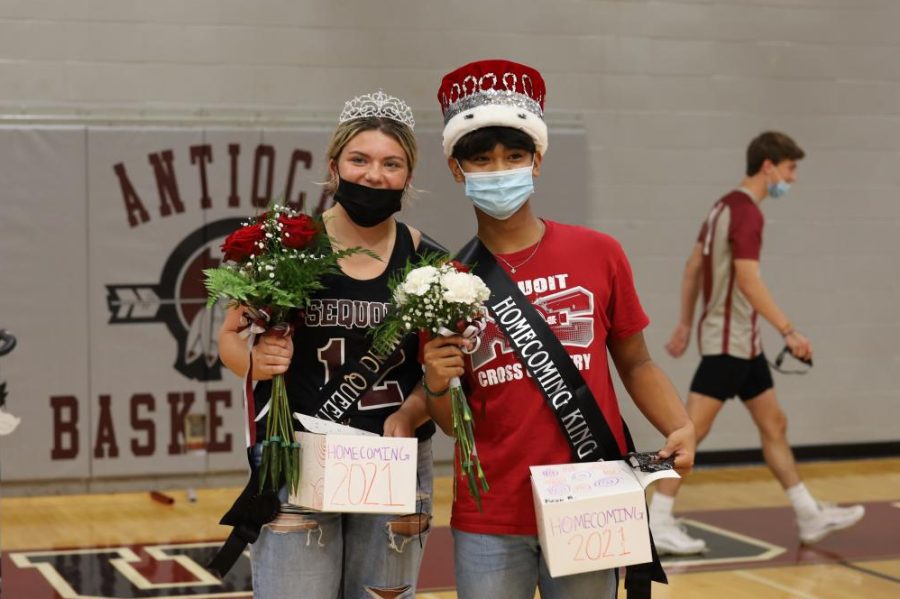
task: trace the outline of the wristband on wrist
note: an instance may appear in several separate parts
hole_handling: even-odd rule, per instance
[[[795,333],[796,331],[793,327],[789,327],[786,331],[782,332],[782,338],[786,338]]]
[[[423,374],[422,380],[422,384],[427,397],[434,398],[442,397],[448,393],[450,389],[449,385],[444,389],[438,392],[433,391],[427,386],[426,378]]]

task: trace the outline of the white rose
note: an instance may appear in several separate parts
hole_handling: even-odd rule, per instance
[[[479,277],[468,273],[459,272],[454,270],[454,271],[443,274],[441,278],[441,284],[445,291],[444,295],[444,299],[449,302],[461,303],[470,305],[482,303],[488,299],[490,295],[490,291]]]
[[[486,302],[490,299],[491,293],[490,289],[486,285],[479,277],[474,275],[478,282],[478,300],[482,303]]]
[[[437,269],[431,266],[424,266],[410,271],[402,283],[401,287],[404,292],[411,295],[421,296],[425,295],[433,283],[437,281],[438,273]]]

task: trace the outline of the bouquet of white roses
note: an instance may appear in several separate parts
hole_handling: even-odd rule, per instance
[[[291,333],[290,321],[294,310],[307,307],[314,292],[322,288],[321,279],[325,274],[339,272],[338,260],[363,250],[356,248],[332,251],[321,220],[297,212],[285,206],[276,204],[260,215],[250,219],[240,228],[227,237],[222,246],[224,261],[218,268],[204,270],[210,308],[222,298],[228,299],[228,306],[242,308],[246,325],[241,332],[242,337],[261,334],[269,330],[281,331],[285,336]],[[284,375],[277,375],[273,377],[259,479],[260,492],[265,486],[276,492],[285,483],[294,492],[299,482],[299,445],[294,439]]]
[[[373,332],[373,350],[380,355],[387,355],[397,346],[405,335],[414,331],[426,331],[431,335],[452,335],[457,333],[475,339],[476,345],[480,342],[480,334],[484,329],[485,303],[490,296],[490,290],[478,276],[470,273],[468,267],[440,253],[423,256],[417,264],[408,264],[402,272],[393,276],[388,283],[392,296],[392,303],[384,320]],[[479,483],[484,493],[489,490],[475,447],[472,414],[459,378],[454,376],[450,384],[452,422],[459,455],[460,468],[466,475],[470,492],[480,509]]]

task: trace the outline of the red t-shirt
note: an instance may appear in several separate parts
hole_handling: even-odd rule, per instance
[[[589,229],[546,221],[546,232],[534,256],[529,258],[535,246],[502,257],[517,268],[514,274],[503,260],[498,261],[547,321],[583,375],[612,429],[623,453],[626,448],[621,418],[607,360],[607,342],[638,333],[650,323],[639,302],[628,260],[616,239]],[[495,324],[489,321],[479,350],[466,358],[468,398],[473,412],[476,446],[491,491],[482,495],[483,512],[479,512],[457,467],[457,497],[453,504],[451,526],[471,533],[537,535],[529,466],[573,462],[570,449],[556,417]]]

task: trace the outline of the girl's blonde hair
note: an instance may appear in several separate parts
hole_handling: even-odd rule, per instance
[[[395,139],[402,148],[406,156],[410,176],[416,165],[418,154],[417,144],[412,130],[406,125],[395,120],[379,117],[367,117],[365,118],[355,119],[339,124],[333,135],[326,154],[329,166],[333,161],[336,163],[346,145],[358,134],[366,131],[377,130]],[[336,191],[337,181],[331,174],[329,169],[325,190],[332,194]]]

